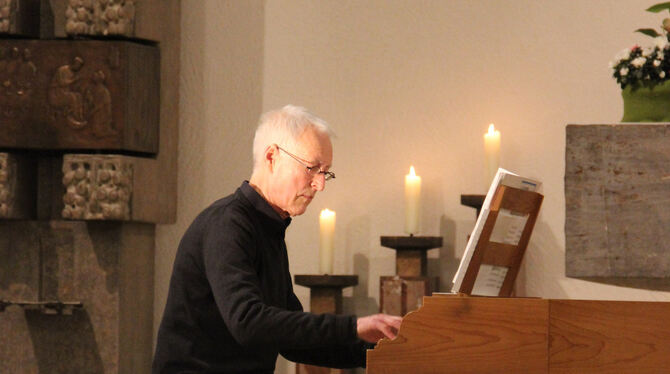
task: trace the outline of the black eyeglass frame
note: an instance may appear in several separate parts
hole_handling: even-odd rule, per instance
[[[297,162],[306,168],[307,174],[313,177],[319,174],[323,174],[325,181],[337,178],[333,172],[320,170],[319,166],[310,166],[305,163],[308,161],[303,160],[297,156],[289,152],[278,145],[275,144],[279,150],[283,151]]]

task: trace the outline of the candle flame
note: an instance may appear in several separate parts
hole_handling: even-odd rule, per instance
[[[323,217],[329,217],[334,215],[335,213],[335,212],[330,210],[326,208],[322,210],[320,216]]]
[[[491,123],[488,128],[488,133],[489,135],[493,135],[495,132],[494,124],[492,123]]]
[[[412,176],[416,176],[414,167],[412,166],[411,165],[409,175]]]

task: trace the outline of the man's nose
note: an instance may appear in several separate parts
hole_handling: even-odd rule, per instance
[[[325,180],[325,174],[321,173],[317,173],[313,178],[311,183],[312,187],[313,188],[317,191],[323,191],[325,188],[326,181]]]

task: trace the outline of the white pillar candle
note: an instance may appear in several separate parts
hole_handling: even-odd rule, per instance
[[[335,220],[336,216],[334,211],[325,209],[321,211],[319,220],[320,222],[320,236],[319,265],[319,272],[322,274],[333,274],[333,248],[335,224]]]
[[[421,183],[421,177],[416,175],[413,166],[411,166],[409,174],[405,176],[405,232],[409,234],[415,234],[419,232],[420,205]]]
[[[501,135],[499,131],[494,129],[494,124],[490,124],[487,133],[484,134],[484,143],[486,162],[488,180],[487,187],[491,183],[499,167],[499,166]]]

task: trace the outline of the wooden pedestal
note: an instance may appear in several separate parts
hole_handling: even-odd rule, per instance
[[[354,286],[358,284],[358,276],[354,275],[295,275],[295,284],[310,288],[310,312],[317,314],[331,313],[339,315],[342,311],[342,289],[346,287]],[[296,368],[296,374],[346,374],[352,371],[345,369],[334,369],[302,364],[297,363]]]
[[[380,278],[380,312],[393,315],[402,316],[420,306],[424,296],[428,296],[438,289],[439,277],[427,277],[427,250],[442,246],[442,237],[406,236],[382,236],[380,240],[382,246],[396,250],[396,276],[384,276]]]

